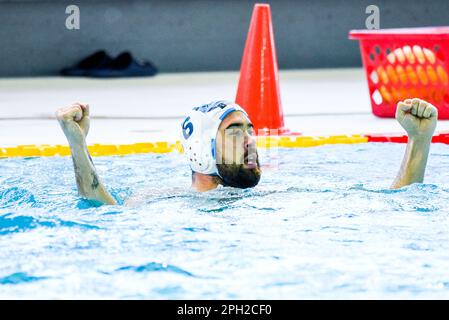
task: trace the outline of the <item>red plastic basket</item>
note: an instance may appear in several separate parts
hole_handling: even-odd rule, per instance
[[[396,108],[397,102],[404,99],[417,97],[430,102],[439,109],[439,119],[449,119],[449,26],[442,27],[407,28],[397,29],[369,30],[351,30],[348,38],[359,40],[362,59],[366,74],[373,113],[380,117],[394,117]]]

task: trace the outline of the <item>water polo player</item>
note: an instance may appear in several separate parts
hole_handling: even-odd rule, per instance
[[[252,124],[245,111],[237,104],[225,101],[218,101],[192,109],[182,124],[182,134],[181,141],[192,172],[192,188],[200,192],[214,189],[220,185],[239,188],[248,188],[256,186],[260,179],[261,173]],[[73,161],[78,191],[82,197],[108,204],[116,204],[115,200],[101,182],[88,151],[85,139],[89,130],[89,105],[77,103],[69,107],[57,110],[56,116],[69,142]]]
[[[194,108],[182,123],[182,142],[184,150],[192,170],[192,187],[198,191],[209,191],[220,185],[241,188],[248,188],[256,186],[259,182],[261,173],[252,124],[245,111],[236,104],[224,101],[218,101],[200,107]],[[433,133],[435,129],[437,120],[437,109],[425,101],[415,98],[399,102],[397,108],[396,119],[407,132],[409,139],[400,170],[391,188],[399,188],[410,184],[423,182],[426,165]],[[56,115],[67,138],[70,146],[79,194],[87,199],[109,204],[116,204],[115,200],[109,193],[99,179],[88,151],[85,139],[89,130],[89,106],[77,103],[69,107],[58,110]]]
[[[194,108],[185,119],[182,125],[182,145],[192,170],[192,187],[199,191],[205,191],[213,189],[220,185],[241,188],[250,188],[258,184],[261,174],[256,146],[256,141],[253,135],[253,127],[245,111],[237,104],[225,101],[217,101],[200,107]]]

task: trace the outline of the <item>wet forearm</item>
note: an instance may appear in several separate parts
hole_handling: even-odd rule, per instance
[[[424,178],[425,171],[432,137],[423,137],[422,136],[415,138],[410,138],[408,143],[404,157],[401,165],[400,170],[396,178],[391,187],[392,189],[396,189],[414,183],[422,183]]]
[[[92,160],[89,154],[86,143],[76,143],[78,144],[71,143],[70,145],[76,180],[78,191],[81,196],[90,200],[98,201],[107,204],[116,204],[116,202],[103,185],[96,171]]]

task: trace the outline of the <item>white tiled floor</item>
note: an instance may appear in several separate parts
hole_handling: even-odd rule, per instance
[[[53,117],[54,112],[57,108],[78,101],[87,102],[91,105],[92,123],[88,143],[128,143],[146,141],[177,139],[182,116],[191,108],[213,100],[222,99],[234,100],[238,81],[238,72],[164,74],[152,78],[97,80],[82,78],[72,79],[56,77],[38,78],[0,79],[0,146],[23,144],[58,143],[65,143],[65,139]],[[392,119],[383,119],[372,116],[363,69],[322,69],[320,70],[280,71],[281,91],[286,127],[307,135],[402,132],[400,126]],[[449,121],[439,121],[437,130],[444,131],[449,130]]]

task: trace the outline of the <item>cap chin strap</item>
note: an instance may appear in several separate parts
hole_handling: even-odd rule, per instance
[[[221,178],[221,177],[218,172],[218,169],[216,159],[216,139],[214,138],[212,139],[211,140],[211,151],[212,159],[213,163],[212,164],[215,168],[215,172],[208,174],[211,176],[217,176]]]

